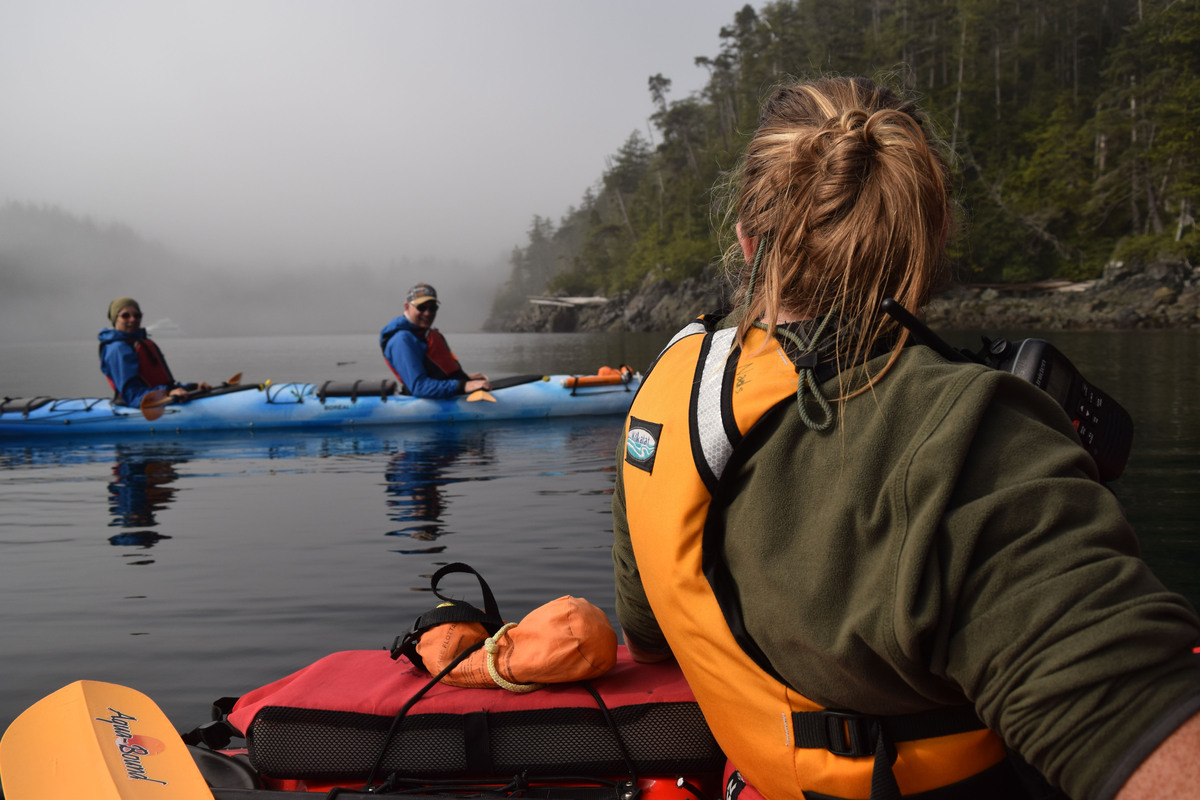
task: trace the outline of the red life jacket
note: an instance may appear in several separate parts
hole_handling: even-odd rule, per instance
[[[139,361],[139,377],[149,386],[165,385],[169,386],[175,383],[173,376],[160,349],[155,342],[147,338],[139,340],[134,345]]]
[[[430,329],[426,337],[426,361],[431,363],[439,369],[445,378],[457,377],[464,372],[458,360],[451,350],[444,336],[436,329]],[[438,377],[431,372],[431,376]]]
[[[130,341],[138,358],[138,376],[146,385],[151,387],[164,385],[169,387],[175,384],[173,376],[158,345],[147,337]],[[107,380],[119,397],[121,388],[116,387],[111,377],[106,375]],[[105,343],[100,345],[101,357],[103,359],[103,348],[109,343]]]
[[[465,372],[456,357],[450,349],[445,337],[436,329],[428,329],[425,334],[424,339],[426,346],[423,362],[427,375],[432,378],[443,380],[454,378],[459,379],[465,378]],[[385,358],[385,362],[396,377],[401,388],[408,392],[401,377],[389,360]],[[387,339],[383,343],[383,348],[386,348]]]

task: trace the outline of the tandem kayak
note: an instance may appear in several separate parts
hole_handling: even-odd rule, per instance
[[[621,646],[615,667],[592,681],[551,685],[531,693],[514,694],[500,689],[464,689],[441,684],[402,657],[394,661],[386,650],[337,652],[240,698],[223,698],[214,703],[214,720],[181,735],[151,698],[132,688],[88,679],[71,683],[32,705],[15,720],[0,739],[0,780],[6,800],[43,800],[103,797],[119,800],[282,800],[303,792],[332,797],[358,796],[368,781],[374,797],[391,793],[420,798],[523,798],[597,800],[701,800],[718,796],[725,760],[676,665],[635,663]]]
[[[593,376],[561,375],[522,375],[493,381],[493,389],[447,399],[418,398],[398,393],[395,380],[328,381],[323,383],[275,383],[225,385],[196,395],[184,402],[169,402],[147,410],[116,404],[109,398],[4,398],[0,405],[0,436],[107,434],[334,427],[625,414],[643,377],[627,368]]]

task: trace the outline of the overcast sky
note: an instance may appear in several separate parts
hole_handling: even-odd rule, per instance
[[[606,160],[636,128],[646,133],[651,106],[646,78],[660,72],[673,81],[672,100],[701,89],[707,74],[692,59],[719,53],[719,32],[745,0],[120,0],[0,0],[0,201],[45,204],[104,223],[119,223],[185,254],[244,263],[386,263],[432,255],[471,263],[495,260],[521,244],[534,214],[557,220],[603,172]]]

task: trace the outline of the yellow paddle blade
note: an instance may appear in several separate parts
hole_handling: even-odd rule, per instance
[[[0,772],[5,800],[78,800],[83,797],[98,800],[212,800],[213,796],[183,741],[166,716],[150,698],[128,687],[94,681],[75,681],[34,704],[14,721],[0,741]]]
[[[488,392],[481,389],[471,393],[466,399],[469,402],[487,401],[495,403],[496,401],[495,397]]]

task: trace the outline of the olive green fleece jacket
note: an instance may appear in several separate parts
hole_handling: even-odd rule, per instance
[[[984,722],[1050,780],[1075,798],[1110,797],[1158,742],[1200,707],[1200,670],[1189,650],[1200,641],[1200,621],[1184,599],[1166,590],[1139,557],[1137,540],[1113,494],[1095,480],[1095,464],[1079,444],[1065,413],[1042,391],[1016,377],[980,366],[948,363],[925,347],[910,347],[876,389],[844,403],[842,423],[823,433],[808,430],[795,412],[779,416],[765,444],[721,480],[733,498],[724,509],[725,556],[737,585],[748,631],[791,686],[821,705],[875,714],[899,714],[970,701]],[[639,581],[624,506],[622,440],[614,502],[617,614],[628,640],[652,652],[667,648]],[[641,391],[653,391],[653,372]]]

